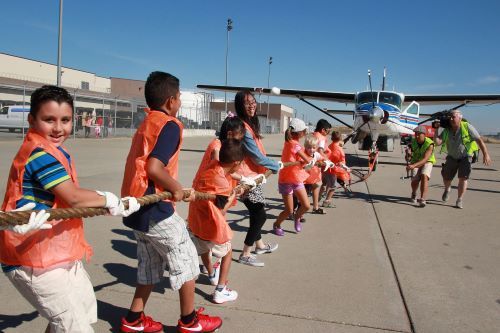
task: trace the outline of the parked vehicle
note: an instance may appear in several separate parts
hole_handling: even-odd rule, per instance
[[[13,132],[17,129],[18,130],[22,130],[22,128],[29,129],[28,116],[31,107],[27,106],[24,107],[21,105],[2,106],[0,113],[0,129],[8,129],[10,133]]]

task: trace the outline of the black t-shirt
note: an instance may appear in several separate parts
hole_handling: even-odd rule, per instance
[[[138,211],[131,215],[123,218],[124,225],[136,230],[145,232],[149,230],[149,222],[158,222],[171,216],[175,211],[174,205],[170,202],[161,201],[157,203],[141,207]],[[155,145],[148,158],[154,157],[166,165],[174,154],[178,148],[180,140],[180,127],[174,122],[170,120],[162,129]],[[149,179],[148,187],[143,195],[154,194],[155,192],[155,187],[153,181]]]

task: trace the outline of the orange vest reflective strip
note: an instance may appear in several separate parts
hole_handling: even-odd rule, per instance
[[[92,254],[92,249],[85,240],[82,219],[76,218],[63,220],[51,221],[52,229],[34,231],[22,236],[10,231],[0,231],[0,262],[9,265],[19,265],[37,268],[46,268],[61,263],[79,260],[86,256],[88,261]],[[11,168],[2,210],[11,210],[16,208],[16,202],[22,198],[22,182],[26,164],[34,148],[40,148],[58,160],[64,167],[74,184],[78,187],[77,174],[73,161],[70,166],[64,154],[44,138],[30,128],[20,149],[14,159]],[[67,204],[56,196],[53,208],[68,208]]]
[[[246,156],[244,160],[249,169],[253,172],[257,174],[264,174],[267,170],[267,168],[266,168],[255,163],[254,163],[250,157]],[[249,125],[245,122],[243,122],[245,126],[247,132],[249,132],[254,140],[260,152],[264,155],[266,155],[266,152],[263,146],[261,139],[257,137],[250,125]],[[249,175],[245,174],[243,175],[247,176]]]
[[[227,222],[222,210],[217,207],[214,202],[207,200],[190,201],[189,208],[189,213],[188,218],[189,228],[193,234],[202,239],[210,241],[218,244],[222,244],[232,239],[233,233]],[[206,193],[229,196],[232,189],[232,181],[229,175],[225,175],[223,170],[218,161],[212,161],[204,171],[203,169],[197,181],[193,186],[195,190]]]
[[[303,169],[303,165],[301,164],[283,168],[279,172],[278,182],[281,183],[296,184],[303,183],[310,175]],[[299,142],[295,140],[285,141],[282,153],[281,162],[288,162],[303,161],[294,151],[296,146],[300,146]]]
[[[165,170],[172,178],[177,179],[178,173],[178,161],[182,139],[183,124],[177,118],[170,116],[163,112],[145,109],[146,117],[139,127],[134,135],[129,153],[127,157],[121,191],[121,196],[131,196],[138,197],[143,196],[147,189],[149,180],[146,170],[146,166],[149,155],[155,146],[161,131],[166,124],[171,121],[177,124],[180,129],[180,140],[176,151],[165,166]],[[165,190],[155,183],[155,194]]]

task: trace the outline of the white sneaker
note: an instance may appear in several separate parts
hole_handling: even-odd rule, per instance
[[[215,290],[213,296],[213,301],[218,304],[221,304],[229,301],[233,301],[237,299],[238,295],[239,294],[235,291],[230,289],[225,286],[223,290],[219,291]]]
[[[218,284],[220,272],[220,261],[217,261],[213,266],[214,275],[213,276],[209,276],[210,283],[215,286]]]
[[[243,256],[241,254],[238,260],[239,263],[255,267],[263,267],[265,263],[257,259],[255,255]]]
[[[278,249],[278,244],[274,243],[266,243],[264,247],[265,248],[255,248],[254,253],[259,255],[262,254],[271,253]]]

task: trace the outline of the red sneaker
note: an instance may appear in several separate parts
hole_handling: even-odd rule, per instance
[[[136,321],[131,323],[127,322],[125,318],[121,318],[121,329],[120,329],[122,333],[139,332],[148,332],[150,333],[163,332],[163,324],[159,322],[154,321],[151,317],[147,316],[143,313],[142,313],[140,318]]]
[[[185,324],[180,320],[178,321],[177,330],[179,333],[202,332],[213,332],[217,330],[222,324],[222,318],[215,316],[211,316],[203,314],[204,308],[202,307],[196,311],[196,316],[194,320],[189,324]]]

